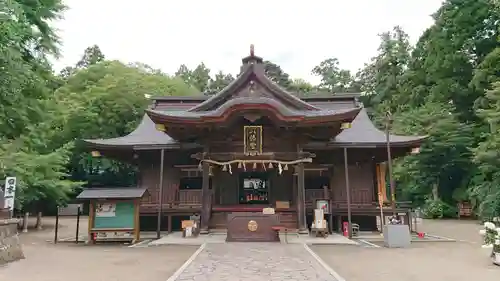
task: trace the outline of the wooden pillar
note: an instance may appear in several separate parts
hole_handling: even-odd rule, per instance
[[[350,192],[351,194],[349,179],[349,172],[347,148],[344,147],[344,161],[345,177],[345,181],[346,195],[347,203],[348,223],[348,237],[352,239],[352,222],[351,209],[351,205]]]
[[[305,195],[305,186],[304,167],[304,163],[298,164],[297,171],[298,172],[297,179],[297,192],[298,196],[297,201],[298,222],[299,226],[299,231],[307,232],[306,220],[306,216]]]
[[[133,243],[136,243],[140,241],[140,205],[141,199],[136,199],[134,202],[135,211],[134,222],[134,239]]]
[[[169,234],[172,233],[172,215],[168,215],[168,223],[167,221],[168,225],[168,232]]]
[[[299,232],[306,233],[308,232],[306,221],[306,217],[305,194],[305,183],[304,166],[303,162],[297,165],[297,207],[298,218]],[[296,149],[299,153],[303,151],[299,145]]]
[[[95,208],[94,202],[92,199],[89,203],[89,208],[88,227],[88,243],[93,243],[92,234],[92,229],[94,226]]]
[[[164,149],[161,149],[160,156],[160,165],[159,186],[159,194],[158,203],[159,205],[157,217],[157,239],[160,239],[161,235],[161,224],[163,208],[163,185],[164,165]]]
[[[208,232],[208,226],[210,221],[211,209],[211,199],[209,186],[210,180],[210,175],[209,171],[210,167],[208,163],[204,162],[202,165],[203,172],[202,173],[202,199],[201,220],[201,224],[200,233],[207,234]],[[208,149],[205,147],[205,153],[208,153]]]

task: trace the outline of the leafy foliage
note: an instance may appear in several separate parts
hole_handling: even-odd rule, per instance
[[[398,26],[381,34],[378,52],[366,65],[355,74],[340,67],[340,62],[333,56],[325,59],[311,70],[321,79],[320,85],[313,85],[303,79],[292,77],[277,64],[265,61],[266,76],[288,91],[304,95],[320,92],[362,92],[361,101],[368,108],[376,124],[380,124],[386,113],[391,111],[393,118],[392,133],[429,136],[418,154],[396,160],[394,170],[400,199],[408,199],[423,207],[429,217],[439,218],[453,215],[456,201],[473,201],[480,216],[491,217],[500,215],[500,125],[500,4],[493,0],[446,0],[434,15],[434,24],[425,31],[413,47],[409,42],[408,35]],[[214,94],[225,88],[235,79],[233,75],[219,71],[212,77],[210,68],[202,62],[192,69],[182,64],[173,77],[141,63],[128,64],[107,60],[99,46],[93,45],[84,50],[81,60],[63,69],[59,75],[54,75],[46,56],[58,56],[58,36],[49,23],[60,17],[65,8],[60,0],[8,0],[0,3],[0,176],[15,175],[19,178],[19,207],[29,209],[41,202],[58,203],[67,199],[74,189],[85,184],[128,185],[135,181],[135,167],[107,159],[92,159],[75,140],[86,138],[107,138],[125,135],[135,128],[149,103],[148,96]]]

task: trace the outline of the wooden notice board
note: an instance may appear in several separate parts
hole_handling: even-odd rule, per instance
[[[125,201],[123,202],[105,202],[104,204],[110,204],[115,206],[109,206],[109,207],[114,208],[114,213],[113,211],[107,212],[102,212],[102,215],[98,215],[97,209],[96,214],[94,220],[94,229],[131,229],[135,228],[135,206],[134,202],[130,201]],[[93,208],[99,208],[99,203],[95,203]],[[108,207],[108,205],[104,206]]]

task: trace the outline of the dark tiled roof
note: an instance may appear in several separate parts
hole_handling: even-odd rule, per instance
[[[146,145],[150,146],[159,145],[170,145],[175,147],[179,144],[175,140],[163,132],[156,130],[154,122],[145,114],[141,122],[135,130],[126,136],[114,138],[106,139],[101,139],[83,140],[88,144],[100,147],[126,147]]]
[[[215,110],[209,111],[181,111],[177,110],[173,111],[164,111],[148,110],[148,112],[156,115],[163,116],[189,118],[196,119],[202,117],[217,117],[221,116],[230,108],[237,105],[260,105],[264,104],[269,105],[277,109],[281,115],[289,117],[297,116],[316,117],[328,116],[346,113],[357,109],[353,105],[351,108],[335,109],[326,108],[322,109],[317,107],[316,110],[298,110],[284,106],[283,104],[273,99],[265,97],[261,97],[249,99],[240,97],[229,100]]]
[[[308,93],[293,93],[293,95],[305,101],[313,100],[318,99],[342,99],[355,98],[359,97],[362,93],[336,93],[314,92]],[[202,102],[214,96],[198,95],[193,96],[166,96],[152,97],[151,100],[156,101],[198,101]]]
[[[156,130],[155,125],[146,114],[143,120],[135,131],[126,136],[112,139],[86,140],[86,142],[96,147],[135,148],[157,146],[167,148],[178,148],[179,144],[165,133]],[[352,123],[352,127],[341,132],[336,138],[331,141],[331,144],[341,146],[369,146],[384,145],[386,142],[386,137],[384,132],[376,128],[369,118],[365,108],[363,108],[358,114]],[[390,139],[392,145],[410,145],[418,143],[425,139],[425,136],[403,136],[391,135]],[[320,106],[326,110],[337,110],[337,112],[349,109],[352,105],[348,104],[338,104],[332,103],[330,107],[326,105]]]
[[[136,199],[141,198],[147,193],[147,189],[141,188],[132,188],[92,188],[83,190],[76,198],[80,200],[93,199]]]
[[[365,108],[363,108],[352,123],[352,127],[349,129],[343,130],[340,134],[336,136],[332,142],[339,145],[349,146],[366,145],[386,144],[386,136],[385,132],[377,129],[370,119]],[[389,139],[392,145],[409,145],[413,143],[417,143],[425,139],[425,136],[404,136],[390,135]]]

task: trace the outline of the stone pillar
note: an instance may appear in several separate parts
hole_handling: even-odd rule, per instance
[[[5,264],[25,258],[22,249],[18,236],[17,230],[18,222],[20,222],[16,219],[0,219],[0,266]]]

